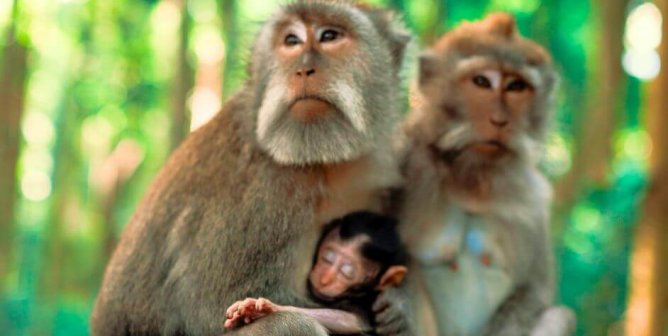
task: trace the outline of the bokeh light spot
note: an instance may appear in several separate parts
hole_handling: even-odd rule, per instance
[[[225,47],[219,32],[214,26],[208,26],[208,27],[197,30],[195,35],[194,48],[198,59],[205,64],[214,64],[219,62],[223,59],[225,52]]]
[[[660,44],[662,37],[661,27],[662,23],[662,16],[660,10],[653,3],[647,2],[635,8],[629,15],[626,22],[626,26],[625,41],[629,49],[633,49],[649,51],[657,48]]]
[[[654,78],[659,74],[661,67],[661,62],[660,57],[655,50],[646,51],[642,50],[631,49],[624,53],[622,63],[626,72],[635,77],[642,80],[649,80]]]
[[[214,117],[221,107],[221,97],[213,90],[206,87],[197,87],[190,98],[190,108],[192,112],[191,129],[194,130],[200,127]]]
[[[55,133],[54,127],[49,117],[42,113],[38,112],[28,113],[23,121],[22,126],[22,132],[25,139],[30,145],[41,146],[48,146],[53,141]]]
[[[51,179],[47,174],[41,171],[33,170],[25,173],[21,180],[21,190],[24,197],[30,201],[39,202],[48,198],[51,193]]]
[[[82,144],[85,150],[90,153],[101,152],[105,152],[109,149],[111,138],[114,132],[114,128],[107,118],[99,115],[92,116],[85,119],[82,124],[82,138],[83,142]]]
[[[558,177],[568,172],[572,165],[571,152],[570,144],[567,141],[562,135],[556,134],[552,134],[548,139],[545,150],[544,166],[547,173],[551,176]]]

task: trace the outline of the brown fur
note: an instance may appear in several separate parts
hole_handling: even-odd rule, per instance
[[[446,35],[421,57],[417,103],[405,124],[406,141],[402,150],[406,187],[401,215],[403,236],[416,261],[417,272],[412,281],[419,294],[413,295],[421,335],[528,335],[535,327],[540,315],[552,303],[554,288],[552,276],[552,253],[548,237],[548,216],[551,193],[548,183],[536,166],[551,110],[551,101],[556,78],[548,53],[540,46],[519,36],[512,17],[505,14],[494,14],[481,21],[462,25]],[[484,255],[474,251],[466,238],[472,232],[482,232]],[[559,321],[568,325],[570,315]]]
[[[306,282],[321,225],[329,219],[356,210],[377,208],[384,189],[396,183],[398,176],[386,144],[398,112],[394,106],[397,96],[396,84],[370,87],[369,97],[377,110],[387,114],[380,127],[372,126],[357,135],[366,143],[347,157],[329,153],[327,147],[313,149],[322,156],[320,161],[289,164],[279,162],[257,140],[258,111],[272,80],[285,82],[295,65],[275,63],[274,30],[279,22],[306,15],[318,18],[351,15],[368,31],[351,31],[368,40],[357,43],[374,53],[360,62],[376,71],[370,74],[374,79],[396,83],[401,50],[395,42],[403,32],[390,20],[380,19],[375,11],[362,11],[347,2],[329,1],[298,1],[287,7],[263,27],[254,48],[250,78],[243,89],[231,99],[213,120],[189,136],[170,158],[156,179],[128,225],[106,271],[105,278],[93,312],[91,326],[93,335],[219,335],[224,332],[225,309],[234,301],[247,297],[266,297],[277,303],[309,307],[314,305],[306,296]],[[229,333],[263,335],[324,335],[326,331],[313,320],[297,314],[278,314]],[[353,70],[340,66],[332,68],[323,63],[317,68],[324,80],[346,75]],[[381,116],[365,107],[362,112],[372,121]],[[355,82],[357,86],[367,88],[365,83]]]

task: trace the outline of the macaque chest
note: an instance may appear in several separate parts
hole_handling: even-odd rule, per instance
[[[378,212],[382,211],[382,199],[383,191],[396,183],[395,173],[379,173],[378,163],[371,158],[365,158],[354,162],[337,165],[326,170],[322,183],[323,191],[316,210],[316,220],[319,225],[323,225],[335,219],[356,211],[365,210]]]
[[[424,275],[426,288],[438,320],[439,335],[480,335],[489,319],[511,291],[512,282],[499,241],[499,225],[489,218],[468,213],[456,207],[449,207],[445,212],[440,223],[433,223],[434,230],[425,235],[418,248],[413,250]]]

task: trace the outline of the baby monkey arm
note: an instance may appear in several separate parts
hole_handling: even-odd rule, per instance
[[[258,319],[278,311],[284,311],[300,313],[315,319],[331,333],[338,334],[358,334],[372,330],[369,324],[362,318],[355,314],[346,311],[334,309],[313,309],[278,305],[265,298],[247,298],[231,305],[226,312],[225,328],[231,328],[240,323],[248,324]]]

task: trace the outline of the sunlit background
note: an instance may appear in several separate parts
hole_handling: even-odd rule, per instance
[[[101,281],[102,272],[122,230],[157,170],[186,134],[209,120],[244,79],[249,42],[261,22],[277,7],[280,1],[258,0],[0,0],[0,275],[0,335],[87,335],[90,311]],[[498,9],[514,13],[523,34],[540,42],[552,52],[562,78],[553,135],[549,137],[542,168],[555,184],[553,235],[558,268],[559,302],[575,309],[579,318],[578,335],[668,335],[668,250],[668,198],[668,136],[668,78],[661,65],[666,66],[663,17],[668,16],[668,1],[616,0],[380,0],[368,2],[397,9],[417,37],[416,48],[433,42],[436,37],[463,21],[476,19]]]

